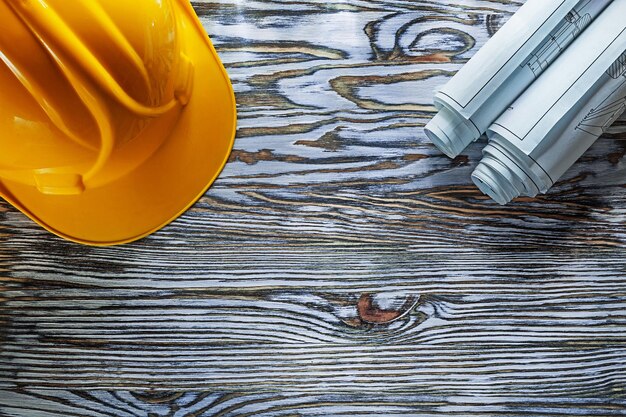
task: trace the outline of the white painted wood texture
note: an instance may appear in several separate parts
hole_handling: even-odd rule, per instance
[[[141,242],[117,248],[87,248],[59,240],[40,229],[2,201],[0,207],[0,415],[13,417],[90,416],[328,416],[332,415],[593,416],[626,415],[626,197],[624,164],[626,119],[619,121],[547,195],[499,207],[485,198],[473,186],[468,176],[480,158],[480,142],[452,161],[440,154],[424,137],[422,127],[432,117],[431,92],[456,71],[519,6],[522,2],[479,0],[354,0],[260,1],[226,0],[193,3],[232,75],[239,105],[240,126],[232,160],[217,183],[194,208],[173,224]]]

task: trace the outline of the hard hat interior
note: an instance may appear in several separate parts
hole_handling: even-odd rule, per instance
[[[15,75],[6,65],[0,64],[0,87],[2,91],[2,99],[0,99],[0,133],[0,168],[3,172],[48,167],[88,164],[97,157],[98,137],[84,132],[92,132],[95,128],[90,115],[79,105],[73,105],[71,90],[62,95],[53,94],[38,97],[40,101],[44,102],[50,112],[54,112],[56,108],[66,106],[76,111],[75,117],[66,121],[67,128],[81,139],[73,140],[61,131],[30,92],[17,80]],[[56,80],[50,79],[47,87],[54,90],[58,85],[52,86]],[[34,77],[30,77],[29,83],[39,83]],[[64,99],[67,103],[61,104]]]
[[[185,103],[155,118],[138,117],[149,122],[140,122],[133,140],[118,145],[108,161],[106,172],[91,179],[84,191],[78,194],[47,194],[28,182],[12,179],[0,168],[0,195],[43,227],[67,239],[91,245],[112,245],[136,240],[164,226],[190,207],[206,190],[219,174],[225,164],[233,144],[236,121],[234,94],[226,73],[187,0],[140,0],[146,2],[169,4],[178,29],[176,42],[180,42],[184,54],[191,66],[189,85],[194,85]],[[16,78],[9,65],[0,70],[0,83],[4,83],[20,97],[16,103],[0,98],[0,122],[6,125],[5,135],[1,135],[0,147],[4,151],[6,146],[24,139],[16,126],[15,115],[22,115],[24,120],[39,121],[42,125],[40,134],[29,137],[23,143],[24,163],[35,161],[27,157],[29,147],[34,153],[46,148],[55,153],[56,163],[64,163],[63,157],[70,159],[82,157],[81,152],[91,156],[89,147],[78,144],[65,138],[63,147],[58,147],[63,134],[52,122],[45,120],[49,115],[36,108],[39,104]],[[126,10],[128,20],[134,18],[129,11],[141,8],[126,0],[110,0],[119,13]],[[14,159],[8,157],[0,163],[15,164]],[[91,4],[92,0],[80,0],[72,3]],[[48,161],[43,155],[37,162]],[[60,177],[61,182],[66,180],[71,177]],[[174,74],[173,79],[179,78],[179,74]],[[52,185],[60,178],[53,178]],[[85,117],[89,121],[89,112]]]
[[[55,67],[47,52],[23,23],[15,15],[5,2],[0,2],[0,19],[3,23],[3,28],[0,33],[0,86],[2,93],[0,100],[0,146],[0,167],[3,171],[86,163],[96,155],[95,151],[99,145],[98,137],[90,134],[95,128],[94,121],[68,82]]]
[[[0,57],[4,62],[0,69],[0,81],[5,99],[0,106],[0,127],[12,135],[4,135],[0,141],[2,149],[11,149],[0,157],[0,169],[11,172],[3,176],[32,185],[34,177],[24,170],[55,170],[88,176],[95,181],[89,187],[121,176],[119,162],[113,170],[111,165],[98,167],[98,175],[89,174],[91,167],[96,164],[107,142],[114,143],[109,159],[126,159],[126,171],[141,163],[159,144],[154,140],[163,141],[172,130],[174,124],[165,125],[162,120],[157,123],[160,131],[152,129],[149,143],[135,148],[132,164],[128,158],[115,153],[127,143],[147,137],[144,133],[156,120],[135,113],[121,102],[112,89],[117,89],[134,101],[147,108],[174,100],[176,78],[180,56],[180,38],[177,34],[178,26],[171,1],[139,0],[129,15],[129,4],[121,1],[82,1],[46,0],[45,8],[28,7],[4,1],[0,2],[0,21],[7,23],[0,33]]]
[[[173,75],[179,55],[178,30],[171,1],[143,0],[133,0],[131,13],[128,4],[122,1],[94,0],[88,1],[46,0],[47,4],[51,7],[67,26],[84,44],[89,51],[127,94],[139,102],[150,106],[156,106],[174,97]],[[61,49],[68,46],[60,41],[57,46]],[[64,51],[71,55],[74,51]]]

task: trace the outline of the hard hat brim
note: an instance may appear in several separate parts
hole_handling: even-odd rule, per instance
[[[184,33],[189,56],[194,65],[194,90],[170,136],[152,157],[127,175],[106,185],[90,189],[77,196],[57,196],[44,194],[32,186],[4,180],[0,184],[0,195],[33,220],[54,234],[71,241],[94,246],[108,246],[131,242],[142,238],[162,228],[180,216],[201,198],[223,170],[233,147],[236,128],[236,108],[234,92],[228,76],[215,50],[190,5],[185,1],[175,1],[188,28]]]

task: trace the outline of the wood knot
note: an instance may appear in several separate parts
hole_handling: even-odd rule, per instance
[[[410,294],[385,293],[377,294],[363,293],[356,304],[358,317],[350,323],[345,323],[356,327],[363,324],[378,325],[387,325],[400,319],[410,313],[415,307],[419,301],[419,296]]]
[[[464,166],[468,165],[469,163],[469,157],[466,155],[459,155],[451,161],[451,165],[455,167]]]

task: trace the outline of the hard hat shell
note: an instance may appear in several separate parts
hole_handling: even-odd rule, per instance
[[[63,238],[90,245],[115,245],[139,239],[161,228],[179,216],[201,197],[223,169],[232,148],[236,127],[235,99],[229,78],[188,0],[0,0],[0,21],[4,22],[0,35],[0,132],[0,195],[40,225]]]

